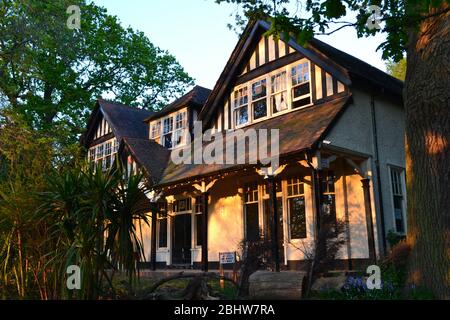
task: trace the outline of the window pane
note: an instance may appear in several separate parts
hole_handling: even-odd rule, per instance
[[[286,72],[284,71],[280,73],[271,77],[271,92],[274,93],[286,90]]]
[[[244,87],[234,92],[234,106],[237,107],[248,104],[248,100],[247,87]]]
[[[253,117],[254,119],[258,119],[266,116],[267,114],[267,104],[265,99],[261,100],[260,100],[254,103],[253,104]]]
[[[172,131],[173,129],[173,118],[172,117],[164,119],[164,126],[163,130],[164,132],[162,133],[168,133]]]
[[[310,93],[309,83],[304,83],[304,84],[294,87],[292,91],[293,91],[293,99],[295,99],[308,94]]]
[[[266,95],[266,79],[262,79],[252,84],[252,98],[253,100],[265,97]]]
[[[168,148],[172,148],[172,134],[170,133],[165,135],[164,134],[163,142],[165,147]]]
[[[245,206],[246,220],[246,240],[250,241],[254,241],[258,240],[259,236],[259,224],[258,207],[258,203],[254,203],[250,204],[246,204]]]
[[[326,214],[331,216],[334,219],[336,219],[335,197],[335,195],[333,194],[329,194],[327,195],[323,195],[322,198],[322,214]]]
[[[272,112],[275,113],[288,109],[286,97],[286,92],[282,92],[274,95],[273,94],[271,100],[272,108]]]
[[[236,124],[239,125],[244,124],[248,122],[248,111],[246,106],[240,108],[235,111],[236,113]]]
[[[159,247],[167,247],[167,218],[162,219],[158,220],[159,226]]]
[[[288,199],[289,208],[290,222],[290,231],[291,239],[297,239],[306,238],[306,222],[305,203],[304,198],[302,195],[301,197],[291,198]]]
[[[309,66],[307,61],[303,63],[296,66],[291,69],[291,73],[292,85],[295,86],[307,81],[309,81]]]

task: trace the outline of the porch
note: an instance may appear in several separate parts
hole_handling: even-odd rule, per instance
[[[324,147],[313,155],[305,153],[284,160],[277,170],[252,166],[243,167],[238,170],[219,171],[201,178],[195,176],[160,188],[152,199],[151,227],[143,231],[144,248],[148,269],[165,269],[169,266],[190,269],[219,270],[219,252],[237,252],[240,261],[241,240],[251,240],[263,236],[273,239],[270,254],[274,270],[302,270],[305,265],[305,250],[312,245],[316,236],[321,215],[326,212],[345,222],[346,243],[339,251],[337,262],[340,270],[355,270],[374,261],[377,257],[375,209],[371,176],[371,159],[364,155],[356,154],[343,150],[331,150]]]

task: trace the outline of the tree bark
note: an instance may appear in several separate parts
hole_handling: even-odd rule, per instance
[[[422,21],[418,29],[410,32],[407,53],[407,71],[404,92],[406,115],[406,149],[408,217],[407,241],[412,248],[408,266],[408,284],[424,287],[432,291],[437,298],[450,299],[450,254],[449,247],[450,233],[449,229],[450,221],[450,58],[450,16],[448,12],[441,15],[432,17]]]

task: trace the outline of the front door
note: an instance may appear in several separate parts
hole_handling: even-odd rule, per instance
[[[175,215],[173,219],[172,242],[172,264],[191,264],[191,214],[182,214],[180,215]]]
[[[282,201],[281,197],[277,197],[278,225],[278,238],[277,240],[279,252],[279,259],[281,264],[284,264],[284,244],[283,221],[283,212]],[[269,199],[264,199],[264,232],[268,239],[272,240],[273,227],[273,218],[271,214],[270,201]]]

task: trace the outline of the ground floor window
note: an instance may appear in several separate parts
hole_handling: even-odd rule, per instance
[[[336,222],[336,210],[335,187],[335,176],[333,171],[324,171],[322,182],[322,214],[329,215]]]
[[[302,239],[307,237],[306,222],[306,212],[304,190],[304,185],[300,178],[292,178],[287,180],[287,197],[289,220],[289,225],[290,239]]]
[[[390,167],[391,181],[392,192],[393,202],[393,209],[395,222],[395,226],[396,232],[401,233],[405,232],[404,195],[403,170],[403,169],[396,168]]]
[[[158,235],[159,233],[158,246],[159,248],[163,248],[167,247],[167,217],[163,217],[158,219]]]
[[[166,248],[167,246],[167,231],[168,227],[167,222],[167,202],[159,202],[158,204],[157,225],[157,231],[158,239],[157,243],[159,248]]]
[[[245,202],[244,206],[245,214],[245,235],[247,241],[255,241],[259,239],[259,221],[258,198],[258,187],[257,183],[252,183],[250,184],[246,184],[244,188],[245,196]]]

